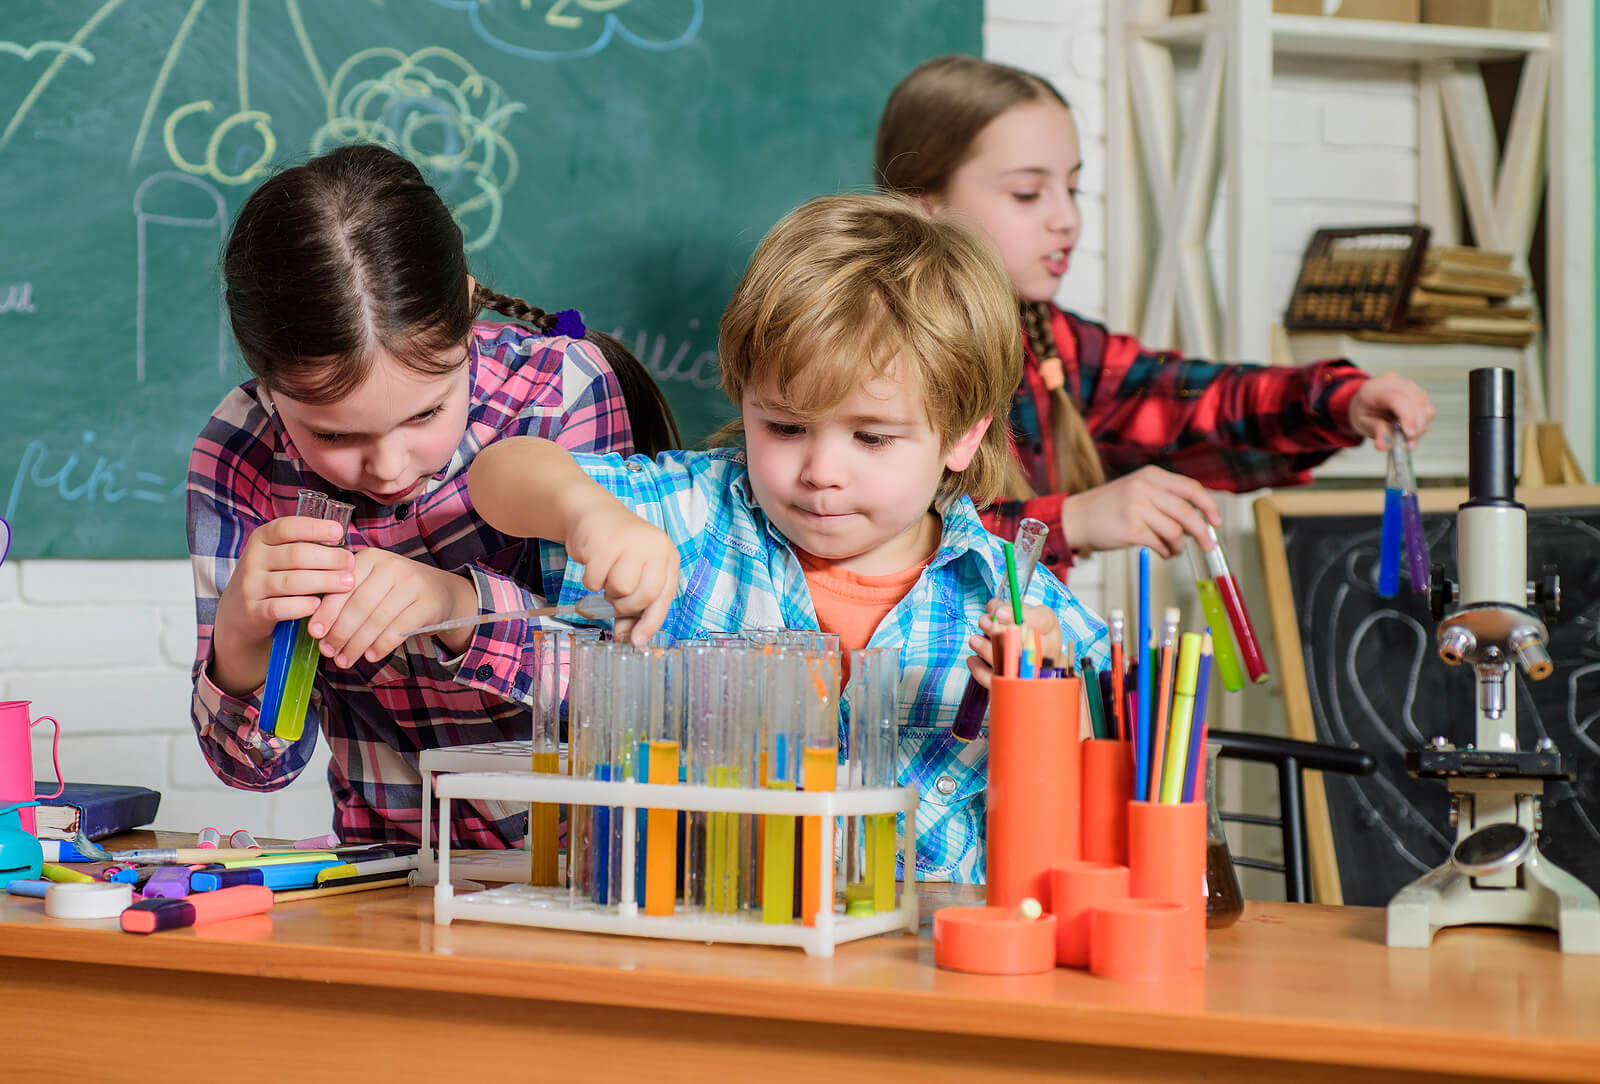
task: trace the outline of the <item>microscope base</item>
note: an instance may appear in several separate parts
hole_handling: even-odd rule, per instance
[[[1481,887],[1449,861],[1434,869],[1399,891],[1387,906],[1387,944],[1391,947],[1428,948],[1435,933],[1445,927],[1470,924],[1491,924],[1541,926],[1557,930],[1562,953],[1600,954],[1600,898],[1577,878],[1543,858],[1535,845],[1517,869],[1517,886],[1501,888]]]

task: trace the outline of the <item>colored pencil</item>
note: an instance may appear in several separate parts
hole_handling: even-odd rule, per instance
[[[1189,747],[1201,641],[1201,634],[1184,633],[1181,638],[1176,669],[1176,676],[1161,780],[1159,801],[1170,804],[1179,802],[1187,779]]]
[[[1108,736],[1106,728],[1103,704],[1101,700],[1099,674],[1091,659],[1086,657],[1081,660],[1085,691],[1091,723],[1091,732],[1094,738],[1103,739]]]
[[[1134,785],[1136,800],[1146,800],[1149,772],[1153,675],[1151,663],[1150,624],[1149,606],[1150,598],[1150,555],[1148,549],[1140,548],[1138,560],[1138,641],[1136,646],[1139,671],[1139,693],[1137,701],[1137,725],[1134,736],[1136,767]]]
[[[1150,801],[1157,801],[1161,783],[1171,701],[1172,680],[1175,663],[1175,648],[1181,615],[1177,607],[1169,607],[1164,611],[1160,651],[1159,685],[1156,692],[1156,705],[1148,766],[1147,796]]]
[[[1124,741],[1128,739],[1126,708],[1124,698],[1124,682],[1125,678],[1123,641],[1125,634],[1125,616],[1121,609],[1113,609],[1111,613],[1110,646],[1112,695],[1111,702],[1115,723],[1116,739]]]
[[[1213,642],[1209,631],[1202,639],[1198,662],[1192,715],[1190,723],[1190,737],[1186,760],[1186,773],[1181,801],[1188,802],[1194,801],[1197,790],[1203,795],[1199,780],[1207,733],[1205,716],[1213,654]]]

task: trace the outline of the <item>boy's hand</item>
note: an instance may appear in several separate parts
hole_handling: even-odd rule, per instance
[[[1061,506],[1061,530],[1072,547],[1082,554],[1134,546],[1145,546],[1167,559],[1180,553],[1188,536],[1208,547],[1205,525],[1220,526],[1223,521],[1214,497],[1195,479],[1152,465],[1141,468],[1098,487],[1066,497]]]
[[[1372,439],[1377,450],[1386,452],[1389,448],[1390,422],[1398,422],[1410,448],[1415,448],[1418,439],[1427,432],[1435,415],[1435,408],[1427,394],[1421,387],[1390,370],[1364,382],[1350,402],[1350,420],[1353,427],[1364,436]]]
[[[470,579],[379,548],[366,548],[355,554],[355,589],[325,596],[308,621],[309,635],[320,640],[319,651],[341,668],[347,668],[363,657],[374,662],[392,653],[413,629],[476,612],[478,599]],[[452,653],[464,651],[473,631],[469,628],[440,634],[439,638]]]
[[[613,633],[618,640],[628,638],[641,647],[661,628],[676,594],[680,567],[677,548],[667,534],[638,516],[609,494],[597,489],[574,510],[566,546],[570,559],[585,565],[583,585],[591,591],[603,591],[618,612]]]
[[[988,688],[994,673],[995,656],[992,639],[1013,623],[1010,601],[995,599],[988,604],[986,615],[978,621],[983,634],[970,637],[968,643],[974,654],[967,659],[967,664],[973,676],[983,687]],[[1040,634],[1042,657],[1052,660],[1054,665],[1065,665],[1062,650],[1062,638],[1058,619],[1053,610],[1043,606],[1025,604],[1023,608],[1024,618],[1023,627],[1036,630]]]

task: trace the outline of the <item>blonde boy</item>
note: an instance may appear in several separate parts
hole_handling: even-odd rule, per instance
[[[622,613],[639,615],[631,633],[640,642],[660,627],[679,638],[762,625],[839,631],[843,647],[896,646],[902,661],[900,779],[920,788],[917,870],[922,879],[976,881],[982,878],[986,743],[960,744],[948,734],[969,670],[987,683],[991,623],[984,613],[1005,578],[1002,543],[982,528],[973,505],[998,491],[1010,455],[1004,430],[990,423],[1005,411],[1020,377],[1021,344],[1009,282],[985,245],[955,223],[935,220],[899,197],[855,195],[818,198],[785,217],[760,244],[721,322],[722,384],[739,411],[744,449],[664,453],[655,459],[573,454],[538,438],[511,438],[481,452],[471,470],[468,487],[477,510],[500,531],[559,542],[544,548],[545,591],[565,599],[603,589]],[[1084,652],[1104,661],[1104,627],[1041,568],[1028,592],[1028,619],[1058,652],[1063,629]]]

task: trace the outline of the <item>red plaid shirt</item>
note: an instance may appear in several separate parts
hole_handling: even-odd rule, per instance
[[[295,513],[298,488],[318,489],[356,504],[347,539],[351,550],[375,546],[470,578],[478,591],[480,613],[531,606],[540,574],[538,542],[501,535],[479,518],[465,491],[469,466],[481,448],[511,436],[535,434],[578,452],[633,452],[631,431],[620,386],[592,343],[542,335],[515,324],[476,323],[469,344],[471,387],[468,423],[457,452],[417,499],[392,508],[335,489],[308,469],[254,380],[228,394],[196,441],[189,464],[187,536],[195,575],[198,629],[192,717],[201,750],[217,777],[234,788],[263,792],[281,789],[303,771],[321,733],[332,753],[327,775],[334,803],[333,827],[344,842],[418,841],[420,806],[419,754],[423,749],[528,738],[532,729],[527,693],[533,669],[521,622],[484,624],[460,660],[445,659],[435,641],[409,640],[388,657],[343,669],[321,662],[302,739],[292,742],[259,731],[260,690],[240,699],[220,691],[207,675],[216,608],[251,531],[273,518]],[[516,845],[525,834],[526,805],[473,800],[453,820],[453,844],[480,848]]]
[[[1146,350],[1133,336],[1112,334],[1103,326],[1052,306],[1051,324],[1062,362],[1066,390],[1082,413],[1109,479],[1151,463],[1196,479],[1209,488],[1234,492],[1310,482],[1310,470],[1339,449],[1356,445],[1363,439],[1350,425],[1348,406],[1368,375],[1346,360],[1329,360],[1299,367],[1217,363]],[[1062,494],[1051,427],[1051,400],[1030,344],[1026,354],[1024,378],[1013,399],[1010,420],[1013,449],[1039,496],[1025,501],[1000,501],[981,512],[983,523],[999,537],[1013,538],[1022,517],[1038,518],[1052,527],[1044,560],[1061,577],[1072,562],[1071,544],[1060,527]]]

